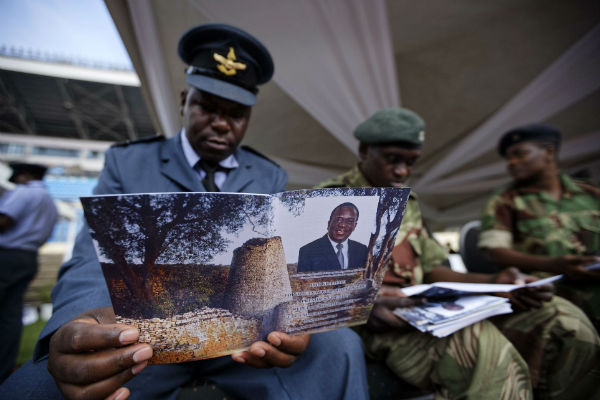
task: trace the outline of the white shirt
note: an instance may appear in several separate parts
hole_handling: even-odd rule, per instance
[[[344,264],[341,269],[347,269],[348,267],[348,239],[345,240],[345,241],[341,243],[343,247],[342,248],[342,252],[344,259]],[[333,247],[334,251],[335,252],[337,256],[338,249],[337,247],[338,243],[338,242],[333,241],[328,235],[328,238]]]
[[[180,135],[182,148],[187,162],[198,176],[201,182],[207,174],[202,168],[197,168],[195,167],[197,163],[201,158],[193,148],[189,142],[185,133],[185,129],[182,129]],[[233,154],[218,163],[219,165],[227,170],[237,168],[239,165]],[[227,171],[220,170],[215,172],[215,183],[218,188],[221,189],[227,177]]]

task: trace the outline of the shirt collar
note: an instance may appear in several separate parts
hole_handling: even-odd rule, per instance
[[[180,133],[181,141],[182,148],[187,162],[190,167],[194,168],[201,157],[198,155],[189,142],[185,133],[185,129],[182,128]],[[219,163],[220,166],[226,169],[232,169],[236,168],[240,165],[237,160],[233,154],[228,157],[220,162]]]
[[[338,242],[334,241],[330,238],[328,234],[327,233],[327,237],[334,248],[335,249],[337,249],[336,245],[337,247]],[[347,247],[348,239],[347,239],[340,243],[343,245],[343,249],[346,249]]]

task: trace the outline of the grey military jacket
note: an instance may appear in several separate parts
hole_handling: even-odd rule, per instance
[[[187,163],[181,145],[179,135],[169,139],[158,137],[127,144],[119,144],[112,147],[105,153],[105,165],[94,190],[95,194],[178,192],[204,192],[205,189],[194,170]],[[52,292],[53,306],[53,315],[44,328],[37,343],[34,355],[34,361],[47,357],[49,338],[55,330],[81,313],[94,308],[111,306],[110,299],[87,225],[85,223],[76,240],[73,250],[72,258],[63,265],[59,271],[57,284]],[[229,172],[222,189],[223,192],[268,193],[276,193],[284,190],[287,179],[287,173],[274,163],[249,149],[238,148],[234,155],[240,166]]]

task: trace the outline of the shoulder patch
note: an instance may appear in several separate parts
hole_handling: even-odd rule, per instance
[[[163,135],[157,135],[153,136],[145,137],[137,139],[132,139],[120,142],[115,143],[110,147],[126,147],[130,145],[142,143],[147,143],[166,140],[166,137]]]
[[[243,145],[239,147],[251,153],[260,157],[266,160],[280,168],[281,168],[281,166],[263,154],[257,151],[249,146],[245,145]]]

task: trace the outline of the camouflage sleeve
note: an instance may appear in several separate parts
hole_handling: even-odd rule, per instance
[[[425,275],[436,267],[442,264],[447,258],[447,253],[445,248],[432,238],[424,227],[421,211],[416,200],[412,199],[407,204],[407,206],[404,218],[407,218],[407,223],[418,224],[420,229],[413,230],[407,239],[414,251],[418,255],[419,263]],[[402,225],[406,222],[403,220]]]
[[[515,222],[513,218],[513,208],[511,203],[505,195],[499,193],[493,195],[487,202],[483,208],[481,220],[481,229],[478,246],[482,248],[512,248],[513,240],[513,231]]]
[[[447,253],[445,248],[432,238],[424,231],[424,232],[419,239],[421,248],[420,263],[424,274],[431,272],[434,268],[443,264],[443,263],[448,257]]]

